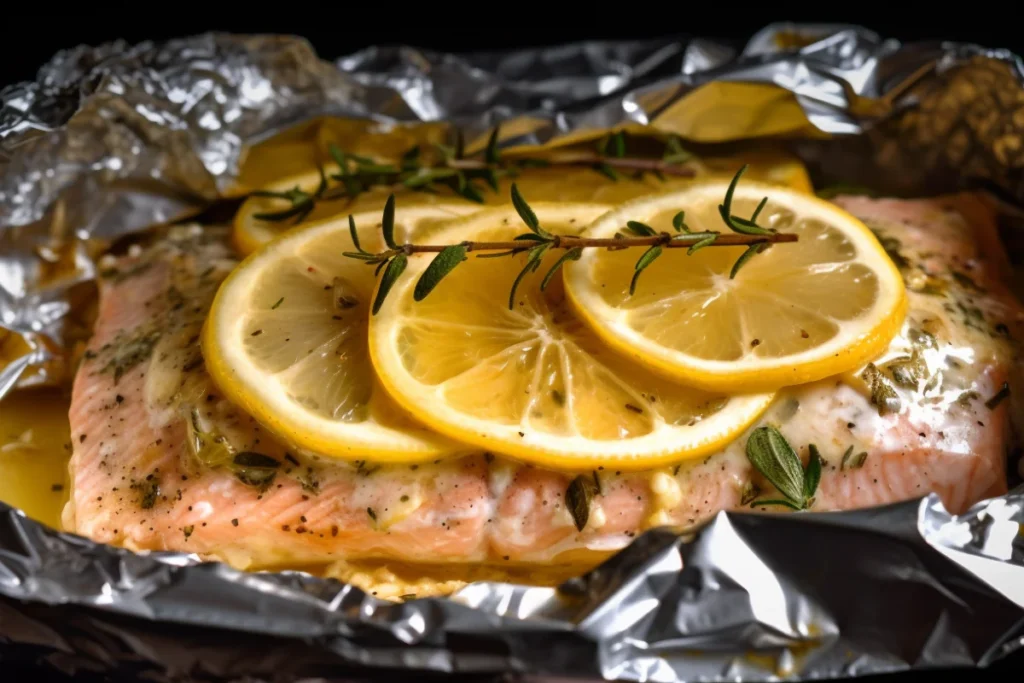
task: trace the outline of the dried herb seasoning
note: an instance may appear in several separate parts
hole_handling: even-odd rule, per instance
[[[259,488],[267,488],[277,475],[281,463],[277,460],[264,454],[252,451],[244,451],[235,455],[232,462],[236,477],[245,484]]]
[[[898,412],[901,408],[902,404],[898,394],[888,378],[873,363],[869,363],[863,372],[862,377],[869,387],[871,394],[871,403],[877,407],[880,416]]]

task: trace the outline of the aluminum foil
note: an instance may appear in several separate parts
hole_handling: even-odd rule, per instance
[[[858,27],[773,25],[754,36],[741,53],[709,40],[685,39],[632,43],[582,43],[547,49],[454,56],[405,47],[368,49],[327,63],[300,38],[209,34],[160,44],[85,46],[59,54],[30,82],[0,91],[0,398],[18,386],[67,380],[69,341],[80,327],[76,294],[93,281],[97,251],[110,239],[197,213],[219,198],[235,194],[246,147],[313,116],[338,115],[397,122],[448,121],[479,135],[501,120],[521,133],[505,144],[554,144],[580,133],[630,122],[668,129],[702,143],[750,137],[790,138],[821,178],[866,179],[892,192],[921,193],[980,183],[1009,201],[1024,201],[1024,65],[1010,52],[950,43],[902,45]],[[881,508],[841,513],[768,516],[723,511],[691,536],[660,528],[649,532],[597,569],[556,589],[492,583],[472,583],[450,598],[427,598],[400,604],[381,601],[353,587],[299,573],[245,573],[180,554],[136,554],[53,531],[0,503],[0,659],[40,659],[68,673],[117,670],[151,680],[365,680],[381,669],[420,679],[432,672],[498,677],[585,677],[640,681],[808,679],[940,666],[986,666],[1024,645],[1024,487],[950,516],[935,496]],[[665,115],[708,86],[733,81],[773,84],[798,104],[799,119],[771,128],[755,115],[747,128],[724,135],[714,125]]]

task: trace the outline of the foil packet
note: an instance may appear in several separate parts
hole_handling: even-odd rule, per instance
[[[764,138],[791,142],[822,181],[863,182],[896,195],[982,186],[1011,205],[1024,203],[1024,62],[1008,51],[951,43],[902,45],[855,26],[776,24],[756,34],[741,52],[704,39],[575,44],[552,48],[456,56],[403,47],[372,48],[327,63],[300,37],[209,34],[158,44],[83,46],[56,55],[31,82],[0,90],[0,397],[21,387],[66,381],[73,367],[66,349],[86,331],[77,317],[82,289],[94,281],[101,246],[120,236],[194,215],[218,200],[245,194],[244,161],[249,149],[288,127],[322,116],[353,117],[387,123],[446,122],[480,138],[497,122],[517,133],[509,145],[557,145],[625,124],[651,126],[702,144]],[[766,516],[723,511],[691,535],[664,528],[649,531],[595,570],[555,588],[475,582],[448,598],[423,598],[399,604],[377,599],[352,586],[296,572],[249,573],[175,553],[137,554],[53,530],[0,503],[0,661],[37,660],[70,674],[117,672],[151,680],[366,680],[385,671],[424,681],[429,674],[459,674],[490,681],[509,676],[649,681],[819,679],[931,667],[985,666],[1024,646],[1024,486],[953,517],[936,496],[855,512]],[[721,105],[735,113],[724,125]]]

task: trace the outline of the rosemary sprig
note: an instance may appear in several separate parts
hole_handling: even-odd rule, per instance
[[[255,214],[256,219],[273,222],[288,221],[299,223],[307,217],[318,201],[353,199],[372,188],[384,186],[396,191],[401,189],[435,193],[446,188],[456,195],[477,203],[484,203],[482,182],[494,192],[499,191],[499,178],[514,177],[530,167],[563,166],[589,167],[614,180],[619,180],[618,171],[631,172],[636,179],[650,172],[663,181],[666,175],[693,176],[696,171],[685,164],[693,159],[676,136],[668,136],[661,158],[628,157],[627,136],[622,132],[611,133],[598,142],[594,152],[581,151],[557,153],[541,158],[503,156],[498,144],[500,127],[495,127],[490,134],[485,149],[473,159],[465,156],[463,134],[456,129],[454,146],[438,144],[425,148],[418,145],[406,150],[398,164],[379,163],[372,159],[344,151],[331,143],[327,150],[339,169],[330,175],[320,167],[321,184],[314,192],[305,192],[297,186],[287,191],[256,191],[250,195],[288,200],[292,205],[284,210]]]
[[[544,275],[540,287],[543,291],[566,262],[580,259],[584,248],[602,248],[617,250],[635,247],[647,247],[636,263],[629,290],[631,295],[635,293],[639,276],[668,249],[686,248],[688,256],[703,248],[744,245],[748,247],[734,264],[729,277],[735,278],[742,265],[774,243],[797,242],[796,234],[784,234],[759,226],[756,221],[767,202],[766,196],[748,220],[732,214],[732,198],[739,179],[747,167],[743,166],[737,173],[720,208],[726,226],[733,230],[733,235],[714,231],[692,232],[687,225],[684,211],[677,212],[672,222],[675,233],[659,232],[639,221],[627,221],[623,232],[616,233],[615,238],[589,238],[554,234],[543,228],[536,214],[513,182],[510,201],[528,230],[509,241],[489,242],[466,241],[458,244],[441,245],[397,244],[394,238],[395,198],[393,194],[387,199],[382,218],[382,231],[387,250],[377,253],[368,252],[360,246],[354,219],[349,215],[349,228],[356,251],[344,252],[344,256],[377,266],[377,272],[385,271],[371,310],[374,315],[379,311],[392,287],[407,267],[409,257],[418,253],[434,253],[438,254],[421,275],[414,290],[414,300],[423,301],[447,275],[467,259],[471,252],[495,252],[476,254],[477,258],[494,258],[527,253],[527,261],[513,282],[508,300],[509,309],[513,310],[517,290],[526,277],[539,269],[545,255],[552,249],[565,250]]]

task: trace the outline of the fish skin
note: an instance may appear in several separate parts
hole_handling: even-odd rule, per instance
[[[649,472],[598,471],[601,491],[594,496],[587,525],[579,532],[564,499],[572,475],[481,454],[420,465],[363,466],[294,453],[222,397],[200,366],[181,372],[169,367],[189,366],[190,344],[221,278],[235,262],[213,236],[197,246],[163,246],[162,256],[124,280],[104,282],[99,317],[88,357],[76,376],[70,415],[73,433],[72,496],[64,515],[65,527],[96,540],[137,549],[193,552],[243,567],[305,566],[340,559],[377,558],[424,562],[547,564],[562,560],[594,563],[652,526],[694,527],[724,509],[747,508],[753,499],[773,497],[770,487],[751,467],[744,454],[745,435],[715,456]],[[1022,414],[1016,394],[991,409],[984,404],[1008,381],[1014,387],[1021,377],[1017,339],[1024,339],[1024,312],[1004,284],[1008,264],[999,248],[993,211],[971,194],[910,201],[841,196],[833,200],[883,235],[896,239],[909,263],[904,274],[910,284],[927,272],[942,281],[943,297],[911,290],[907,321],[887,353],[889,357],[906,352],[924,329],[936,342],[925,360],[930,374],[942,374],[941,390],[900,388],[901,410],[883,415],[853,374],[785,390],[759,424],[776,425],[806,462],[812,442],[825,459],[813,510],[829,511],[871,506],[937,493],[952,512],[961,512],[978,500],[1007,491],[1005,453],[1015,439],[1012,416]],[[231,471],[199,464],[186,445],[190,435],[182,397],[239,450],[257,450],[282,462],[270,487],[246,485]],[[152,354],[114,377],[109,355],[150,330],[161,332]],[[179,390],[155,394],[146,377],[155,372],[180,372]],[[184,310],[167,292],[173,286],[186,292]],[[138,257],[119,261],[120,272],[137,270]],[[204,281],[196,276],[217,263],[216,275]],[[950,276],[953,270],[970,275],[966,280]]]

